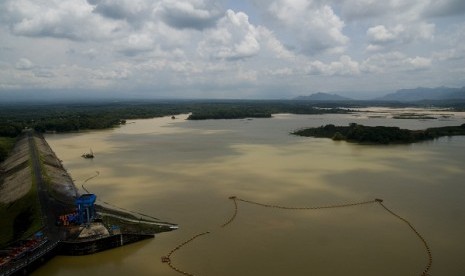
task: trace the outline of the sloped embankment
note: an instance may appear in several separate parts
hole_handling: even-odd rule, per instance
[[[26,135],[19,138],[9,156],[4,162],[0,164],[0,235],[0,248],[17,240],[24,239],[31,235],[42,227],[40,208],[30,163],[30,152],[28,140]]]
[[[12,151],[6,160],[0,165],[0,247],[21,239],[25,239],[43,227],[42,222],[41,208],[37,193],[37,188],[34,175],[31,168],[31,150],[37,150],[40,156],[42,176],[48,190],[49,195],[59,202],[67,204],[74,202],[74,198],[78,197],[78,192],[71,178],[62,165],[60,161],[42,136],[34,134],[34,140],[35,148],[31,149],[29,143],[27,135],[21,136],[17,141]]]
[[[43,137],[35,137],[35,143],[39,152],[40,157],[42,164],[42,172],[45,179],[44,179],[48,186],[50,195],[54,198],[64,203],[74,203],[74,199],[78,196],[78,191],[73,182],[70,176],[65,169],[62,164],[59,158],[55,154],[51,148]]]
[[[32,182],[32,177],[29,165],[29,146],[26,137],[20,138],[9,156],[0,166],[1,175],[0,176],[0,204],[9,204],[19,199],[27,194],[31,188]]]

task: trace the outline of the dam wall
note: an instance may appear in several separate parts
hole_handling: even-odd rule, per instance
[[[146,225],[144,229],[150,226],[152,231],[143,231],[136,227],[145,225],[143,220],[130,231],[126,231],[124,227],[118,227],[118,221],[131,220],[134,216],[118,211],[118,219],[113,218],[112,225],[121,230],[109,234],[108,229],[104,229],[104,235],[96,234],[87,235],[83,238],[69,235],[71,229],[92,230],[91,223],[78,225],[63,226],[56,223],[60,212],[76,208],[75,199],[80,195],[71,178],[56,155],[41,135],[31,131],[25,133],[18,141],[12,152],[5,162],[1,164],[0,200],[0,208],[7,204],[12,205],[24,199],[25,195],[32,197],[36,205],[35,219],[41,222],[39,226],[29,225],[31,234],[25,235],[19,238],[10,238],[4,242],[5,246],[0,251],[0,276],[13,275],[27,275],[57,255],[67,255],[71,256],[86,255],[111,249],[155,237],[155,228],[159,231],[170,231],[174,229],[168,225],[152,222]],[[38,241],[36,246],[30,248],[22,245],[32,240]],[[2,226],[12,228],[6,221],[2,221]],[[108,228],[102,222],[96,222],[103,228]],[[40,239],[34,236],[40,229]],[[111,210],[103,208],[107,213]]]

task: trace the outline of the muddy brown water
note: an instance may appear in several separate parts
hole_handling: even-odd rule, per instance
[[[335,209],[313,210],[285,210],[265,208],[240,202],[236,219],[226,228],[219,227],[234,213],[234,203],[227,198],[232,195],[264,203],[308,207],[370,200],[381,197],[387,206],[410,221],[426,239],[433,253],[432,275],[465,275],[463,256],[465,225],[465,137],[452,137],[408,145],[364,146],[325,139],[306,138],[289,135],[296,128],[327,124],[346,125],[351,122],[369,125],[394,125],[406,128],[421,129],[432,126],[465,124],[464,113],[441,115],[435,120],[396,120],[389,117],[400,110],[376,109],[374,114],[330,115],[298,115],[278,114],[269,119],[187,121],[185,114],[174,120],[168,117],[145,120],[135,120],[117,129],[69,134],[46,135],[46,139],[80,188],[84,181],[99,172],[98,176],[85,183],[86,188],[97,195],[100,200],[179,224],[179,230],[158,235],[155,239],[88,256],[78,257],[56,257],[33,274],[40,275],[179,275],[160,259],[181,243],[204,231],[212,231],[209,235],[202,236],[174,253],[171,258],[174,265],[185,271],[200,276],[241,275],[420,275],[427,263],[428,258],[422,243],[406,225],[375,204]],[[91,148],[96,157],[91,160],[80,157]]]

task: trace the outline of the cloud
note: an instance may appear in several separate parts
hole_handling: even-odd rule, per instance
[[[442,43],[442,47],[435,49],[433,53],[435,58],[443,61],[450,60],[455,60],[460,59],[465,57],[465,22],[459,23],[450,25],[437,34],[435,41]]]
[[[388,30],[384,25],[377,25],[377,26],[369,28],[367,31],[367,35],[370,42],[370,43],[379,44],[383,44],[390,43],[397,40],[400,33],[401,34],[404,30],[404,29],[402,25],[398,25]]]
[[[99,17],[92,15],[92,6],[88,5],[85,0],[52,0],[44,2],[40,1],[20,0],[15,1],[11,0],[7,0],[3,4],[7,13],[7,20],[11,30],[16,35],[35,37],[49,37],[66,39],[79,41],[84,40],[103,40],[114,35],[121,26],[119,23],[105,20]]]
[[[86,57],[91,60],[94,60],[98,55],[98,51],[94,48],[89,48],[91,49],[86,49],[86,50],[82,52],[82,55]]]
[[[215,91],[249,91],[243,95],[279,95],[262,91],[299,91],[307,88],[310,80],[322,90],[330,91],[332,87],[350,87],[355,90],[363,83],[363,89],[387,89],[379,84],[402,87],[408,77],[408,84],[438,81],[442,85],[463,85],[463,60],[465,56],[465,17],[457,16],[465,13],[464,1],[446,0],[379,1],[375,0],[241,0],[235,1],[213,0],[2,0],[0,6],[0,90],[8,87],[47,88],[72,88],[121,90],[134,91],[141,89],[145,91],[166,90],[190,97],[190,93],[202,93],[206,88],[213,97]]]
[[[433,53],[432,57],[436,60],[441,61],[448,61],[464,59],[465,57],[465,46],[459,46],[459,47],[451,49],[446,49],[441,51],[437,51]]]
[[[417,56],[413,58],[408,58],[404,60],[404,63],[408,66],[405,68],[409,69],[414,70],[423,70],[427,69],[431,67],[432,63],[431,59]]]
[[[355,21],[374,18],[390,17],[393,15],[397,15],[405,13],[417,8],[419,2],[421,5],[421,1],[409,1],[387,0],[383,1],[373,0],[362,0],[340,1],[331,1],[336,5],[341,5],[342,14],[344,18],[351,21]]]
[[[413,57],[409,57],[402,53],[397,51],[392,52],[375,54],[364,60],[360,66],[362,72],[370,73],[383,74],[388,72],[393,73],[397,72],[414,71],[424,70],[428,69],[432,67],[432,59],[424,57],[417,56]]]
[[[151,14],[152,6],[152,1],[140,0],[87,0],[88,3],[93,6],[93,12],[101,15],[108,18],[118,20],[125,20],[131,23],[137,23],[146,19]]]
[[[278,58],[288,59],[292,59],[296,56],[284,46],[281,41],[277,39],[274,33],[265,27],[261,26],[258,26],[257,29],[259,33],[260,41],[262,41],[271,52]]]
[[[272,70],[268,70],[267,73],[268,75],[275,76],[290,76],[294,74],[295,73],[294,70],[288,67],[284,67],[286,68],[281,68]]]
[[[99,69],[94,71],[92,75],[94,79],[105,80],[125,79],[127,79],[131,74],[131,72],[127,69],[125,67],[113,70],[105,70]]]
[[[202,30],[206,28],[213,27],[224,12],[216,1],[204,0],[163,0],[158,5],[155,12],[160,15],[165,23],[174,28],[183,29],[191,29]]]
[[[405,45],[415,41],[427,40],[431,40],[434,38],[435,26],[434,24],[424,23],[412,23],[408,25],[398,24],[392,27],[387,27],[383,25],[379,25],[369,28],[366,33],[369,44],[366,49],[368,51],[378,51],[386,49],[389,49],[389,46]]]
[[[346,20],[351,21],[357,21],[370,20],[390,22],[396,21],[406,22],[423,21],[430,18],[439,17],[445,17],[465,15],[465,1],[461,0],[413,0],[409,1],[389,0],[382,1],[374,0],[353,0],[347,1],[329,0],[323,2],[331,2],[332,5],[340,7],[342,17]]]
[[[154,48],[154,42],[151,36],[145,33],[136,33],[132,34],[116,43],[117,51],[127,56],[131,57],[136,56],[142,53],[151,52]]]
[[[16,69],[21,70],[30,70],[34,68],[34,64],[28,59],[26,58],[23,58],[19,59],[15,66]]]
[[[224,17],[219,20],[216,29],[206,30],[204,40],[200,42],[197,50],[200,56],[204,56],[217,59],[234,60],[248,58],[257,55],[260,49],[259,37],[259,33],[255,27],[250,23],[246,14],[241,12],[236,13],[229,9],[224,16]]]
[[[435,1],[430,1],[429,5],[427,5],[423,13],[426,17],[437,17],[456,16],[465,14],[465,1],[461,0],[433,0]]]
[[[34,76],[40,78],[52,78],[56,76],[52,71],[45,69],[40,69],[34,72]]]
[[[306,72],[311,75],[326,75],[330,76],[337,75],[342,76],[359,75],[360,71],[358,62],[354,61],[347,55],[343,55],[336,61],[326,64],[320,61],[315,61],[311,62]]]
[[[331,6],[320,2],[324,1],[312,1],[275,0],[271,2],[267,1],[258,1],[262,5],[269,6],[266,10],[267,15],[273,21],[273,25],[279,30],[276,35],[297,52],[311,56],[321,53],[342,53],[349,42],[349,38],[343,34],[343,29],[345,24],[335,13]]]

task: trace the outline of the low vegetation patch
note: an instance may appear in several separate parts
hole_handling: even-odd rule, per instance
[[[9,153],[13,148],[15,144],[16,139],[15,138],[7,137],[0,137],[0,162],[2,162],[7,158]]]
[[[429,115],[425,114],[413,113],[403,113],[401,114],[400,114],[393,116],[393,119],[420,119],[422,120],[437,119],[436,117]]]

